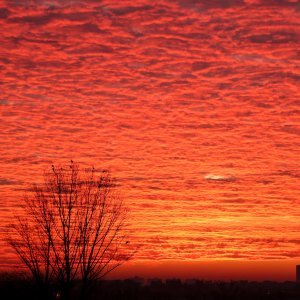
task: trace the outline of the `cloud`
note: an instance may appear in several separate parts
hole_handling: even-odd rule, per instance
[[[66,7],[74,5],[82,4],[83,1],[81,0],[35,0],[8,0],[10,1],[6,1],[11,5],[27,7],[30,7],[34,5],[43,7],[47,8],[58,7]]]
[[[239,6],[244,4],[244,1],[242,0],[178,0],[178,2],[181,6],[190,8],[202,7],[208,9],[220,8],[225,9],[223,8],[228,8],[236,6]]]
[[[298,0],[246,0],[246,2],[263,5],[268,6],[275,6],[290,7],[299,8],[299,4]]]
[[[275,174],[275,175],[284,176],[289,176],[295,178],[300,178],[300,172],[297,170],[281,170],[276,173]]]
[[[4,99],[0,99],[0,105],[8,105],[9,103],[10,102]]]
[[[280,129],[283,131],[291,134],[300,135],[300,126],[292,125],[285,125]]]
[[[0,185],[16,185],[21,184],[21,181],[12,180],[4,178],[0,178]]]
[[[250,42],[255,43],[268,43],[279,44],[294,43],[298,43],[299,39],[299,37],[296,33],[287,31],[276,31],[278,32],[274,32],[265,34],[260,34],[252,35],[248,38]]]
[[[0,124],[0,139],[6,147],[1,151],[2,177],[0,184],[5,191],[5,200],[11,208],[19,206],[16,195],[25,192],[13,184],[35,181],[44,166],[73,157],[92,165],[111,169],[121,183],[121,187],[132,210],[133,222],[139,226],[143,241],[167,231],[170,246],[163,250],[155,241],[148,248],[156,252],[158,257],[183,259],[200,257],[228,258],[227,252],[254,258],[273,258],[288,245],[283,241],[276,250],[269,242],[246,244],[244,240],[228,241],[226,237],[254,236],[258,233],[275,239],[287,232],[295,238],[295,218],[300,214],[300,208],[294,205],[298,200],[298,164],[297,147],[299,104],[297,61],[297,46],[294,25],[299,21],[287,1],[282,1],[286,7],[280,10],[277,6],[240,5],[242,1],[201,0],[163,1],[159,3],[139,0],[137,5],[129,1],[86,1],[12,0],[7,7],[0,9],[0,19],[2,31],[0,69],[3,74],[0,105],[4,114]],[[177,250],[181,243],[188,245],[200,234],[196,248]],[[239,181],[239,174],[243,172],[250,174]],[[223,247],[225,252],[207,251]],[[152,257],[144,251],[139,257]],[[292,251],[297,250],[296,245],[290,244]],[[204,188],[199,190],[199,183],[204,182]],[[261,174],[267,166],[269,174]],[[2,213],[0,218],[5,219],[6,214]]]
[[[0,8],[0,19],[5,19],[10,15],[10,11],[6,8]]]
[[[145,6],[135,7],[130,6],[119,8],[111,9],[111,10],[115,15],[122,16],[135,13],[137,12],[141,12],[143,13],[151,9],[152,7],[153,6],[146,5]]]
[[[205,61],[197,61],[193,63],[192,66],[192,70],[195,71],[202,70],[208,68],[210,65],[211,64]]]
[[[115,50],[112,47],[103,45],[87,45],[89,46],[82,47],[78,49],[67,50],[66,52],[71,54],[84,55],[96,54],[103,53],[111,53]]]
[[[231,175],[223,175],[213,174],[212,173],[205,175],[204,178],[205,179],[209,181],[217,181],[228,182],[232,182],[236,180],[236,177],[235,177]]]

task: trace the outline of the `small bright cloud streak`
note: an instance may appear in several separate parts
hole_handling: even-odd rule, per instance
[[[203,177],[207,180],[218,181],[234,181],[237,179],[233,176],[229,175],[223,175],[211,174],[211,173],[206,175]]]

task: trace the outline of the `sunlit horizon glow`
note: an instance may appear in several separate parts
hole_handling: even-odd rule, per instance
[[[1,119],[0,123],[1,157],[0,171],[1,201],[1,236],[15,211],[19,208],[24,190],[32,183],[41,182],[44,170],[55,164],[66,164],[72,159],[82,165],[109,169],[117,179],[119,191],[130,210],[132,241],[140,249],[128,267],[128,274],[134,275],[134,270],[146,268],[149,276],[156,275],[158,268],[170,270],[177,265],[178,276],[192,275],[218,279],[204,265],[218,261],[223,273],[229,260],[236,271],[235,279],[246,278],[248,265],[251,270],[251,278],[263,278],[263,270],[267,265],[273,278],[294,279],[294,266],[300,258],[300,171],[299,32],[299,2],[286,0],[213,0],[139,1],[15,0],[0,2],[1,84],[0,103]],[[2,239],[0,250],[1,270],[16,263],[16,257]],[[119,274],[126,274],[125,265]],[[249,265],[256,262],[255,268]]]

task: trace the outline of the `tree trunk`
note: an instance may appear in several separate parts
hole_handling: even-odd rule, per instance
[[[70,300],[70,284],[68,283],[66,283],[63,289],[63,300]]]
[[[88,281],[86,277],[84,276],[83,280],[82,278],[82,283],[80,296],[80,300],[85,300],[86,298],[87,291],[87,287]]]

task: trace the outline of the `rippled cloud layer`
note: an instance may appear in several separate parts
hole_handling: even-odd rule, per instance
[[[224,0],[130,1],[77,1],[14,0],[0,3],[1,81],[0,106],[1,113],[0,130],[1,149],[0,168],[1,205],[0,214],[3,225],[8,222],[12,212],[19,206],[22,194],[28,183],[41,181],[43,169],[53,163],[64,163],[72,159],[87,165],[109,168],[118,179],[120,189],[131,209],[135,241],[140,249],[135,259],[157,260],[164,259],[192,260],[209,259],[292,259],[300,257],[300,169],[299,34],[299,4],[295,1]],[[12,251],[3,245],[0,251],[3,262],[13,260]]]

